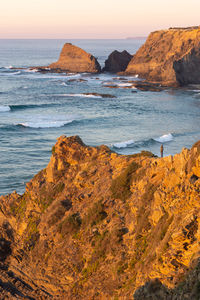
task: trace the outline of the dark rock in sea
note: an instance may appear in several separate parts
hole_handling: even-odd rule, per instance
[[[69,79],[68,82],[87,82],[87,80],[83,79]]]
[[[135,88],[142,91],[146,91],[159,92],[166,89],[166,86],[163,86],[158,83],[153,83],[145,81],[127,81],[127,85],[120,85],[112,83],[108,85],[104,85],[104,87],[111,88],[129,89],[133,89]],[[133,93],[136,92],[134,89]]]
[[[165,89],[166,87],[161,86],[160,84],[145,82],[136,81],[133,83],[136,88],[142,91],[146,91],[159,92]]]
[[[94,93],[83,93],[84,95],[99,96],[103,98],[116,98],[116,96],[110,94],[106,94]]]
[[[168,30],[162,30],[151,33],[143,46],[139,49],[130,62],[125,72],[128,75],[135,75],[137,74],[141,77],[152,82],[157,82],[169,86],[184,86],[190,84],[200,84],[200,27],[192,27],[190,28],[172,28]]]
[[[69,43],[66,43],[63,47],[58,61],[49,65],[50,70],[52,71],[59,72],[59,71],[66,72],[83,73],[81,72],[92,73],[98,73],[102,70],[96,58],[82,49]]]
[[[105,66],[102,70],[102,72],[107,72],[116,73],[120,72],[125,71],[128,64],[129,63],[133,56],[130,54],[125,50],[122,52],[120,52],[116,50],[110,54],[108,58],[105,62]]]

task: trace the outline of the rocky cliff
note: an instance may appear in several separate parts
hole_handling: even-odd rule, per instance
[[[200,229],[200,142],[196,143],[191,150],[183,149],[180,154],[162,158],[155,157],[149,152],[126,156],[118,155],[105,146],[95,147],[86,146],[78,136],[66,138],[62,135],[52,149],[52,156],[47,167],[41,171],[27,184],[25,193],[21,195],[15,193],[0,197],[0,225],[1,229],[0,244],[0,290],[3,296],[34,299],[132,299],[135,292],[135,299],[148,299],[162,294],[164,299],[183,299],[183,292],[190,299],[197,299],[199,283],[199,267],[196,261],[199,257]]]
[[[165,85],[174,86],[182,86],[190,84],[200,84],[200,27],[192,27],[190,28],[171,28],[168,30],[157,31],[150,34],[145,43],[138,51],[130,62],[126,70],[126,74],[137,74],[141,77],[143,77],[149,81],[158,82]]]
[[[107,72],[116,73],[121,72],[126,70],[128,64],[132,58],[133,56],[130,54],[125,50],[121,52],[120,52],[116,50],[109,55],[107,60],[105,62],[105,66],[102,70],[104,73],[104,71]]]
[[[58,61],[49,65],[49,68],[54,71],[77,72],[97,73],[101,71],[101,68],[96,58],[82,49],[69,43],[66,43],[63,47]]]

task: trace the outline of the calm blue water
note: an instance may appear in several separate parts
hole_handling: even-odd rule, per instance
[[[113,82],[118,84],[122,83],[117,76],[109,75],[96,75],[78,74],[74,75],[54,74],[43,74],[29,71],[29,66],[35,66],[46,65],[57,60],[61,49],[65,42],[71,42],[96,56],[102,65],[106,58],[114,49],[121,50],[125,49],[133,54],[145,40],[10,40],[0,40],[0,173],[0,194],[10,193],[14,190],[21,193],[24,191],[25,183],[31,179],[36,173],[47,165],[51,154],[51,149],[60,135],[79,135],[86,144],[93,145],[105,144],[120,153],[129,154],[138,152],[144,149],[159,155],[161,142],[164,142],[164,155],[177,153],[184,147],[190,148],[200,137],[200,92],[193,90],[167,90],[159,93],[138,91],[133,94],[131,89],[112,89],[105,87],[106,83]],[[115,95],[116,98],[83,97],[83,93],[92,93],[94,92]],[[70,79],[79,79],[84,78],[85,82],[69,82]],[[25,70],[14,70],[9,67],[25,67]]]

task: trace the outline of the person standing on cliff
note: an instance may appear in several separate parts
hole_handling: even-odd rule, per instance
[[[162,143],[160,149],[161,159],[163,156],[163,152],[164,148]]]

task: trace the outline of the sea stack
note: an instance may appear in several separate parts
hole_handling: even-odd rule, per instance
[[[116,50],[109,55],[107,60],[105,62],[105,66],[102,71],[113,73],[116,73],[125,71],[129,63],[133,56],[130,54],[125,50],[121,52],[120,52]]]
[[[96,58],[82,49],[69,43],[66,43],[63,47],[58,61],[49,65],[49,69],[56,71],[73,72],[77,73],[81,72],[92,73],[98,73],[102,70]]]
[[[156,31],[150,34],[145,43],[137,52],[129,63],[125,73],[131,75],[137,74],[141,77],[152,82],[158,82],[164,85],[173,86],[184,86],[190,84],[200,84],[200,26],[195,27],[181,28],[172,28],[165,30]]]

